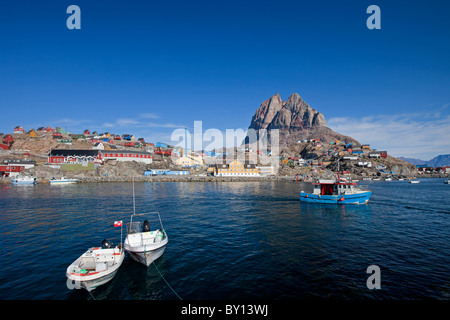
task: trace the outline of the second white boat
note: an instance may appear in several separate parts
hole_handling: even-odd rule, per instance
[[[151,231],[148,220],[144,220],[142,224],[138,221],[133,221],[134,216],[141,216],[145,214],[133,214],[130,219],[130,223],[127,227],[127,236],[124,242],[124,248],[130,255],[132,259],[147,266],[148,266],[162,255],[168,242],[168,237],[162,225],[161,218],[160,220],[161,228]],[[157,214],[160,219],[159,212],[153,212]]]
[[[62,177],[61,179],[57,179],[53,178],[48,182],[51,182],[49,183],[53,185],[70,184],[77,183],[78,181],[78,179]]]

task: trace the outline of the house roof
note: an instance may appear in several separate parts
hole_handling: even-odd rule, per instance
[[[139,154],[152,155],[152,154],[147,152],[137,151],[125,149],[120,149],[122,150],[113,150],[114,154]],[[108,153],[105,149],[104,153]]]
[[[229,164],[223,162],[221,163],[217,163],[211,166],[214,166],[220,169],[228,169],[232,163],[237,162],[242,165],[243,165],[244,169],[252,169],[256,168],[256,164],[252,163],[251,163],[248,161],[241,162],[237,160],[235,160],[230,163],[227,163]]]
[[[65,156],[63,157],[72,156],[91,156],[96,157],[98,156],[100,151],[98,150],[89,150],[69,149],[54,149],[50,151],[49,156]]]

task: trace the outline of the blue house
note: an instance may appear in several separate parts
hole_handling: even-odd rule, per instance
[[[163,148],[167,148],[168,146],[167,144],[159,142],[156,142],[155,147]]]

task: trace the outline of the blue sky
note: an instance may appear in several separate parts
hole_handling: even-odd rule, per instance
[[[330,128],[398,156],[418,157],[427,160],[439,154],[450,153],[450,26],[448,1],[283,1],[102,1],[12,1],[2,4],[0,12],[0,106],[2,113],[0,132],[9,133],[18,124],[28,129],[46,125],[61,126],[75,133],[86,129],[119,133],[132,133],[152,141],[169,141],[173,129],[186,127],[192,131],[196,120],[203,120],[203,131],[209,128],[226,129],[247,128],[254,113],[262,101],[277,93],[285,100],[296,91],[312,107],[323,113]],[[367,6],[377,4],[381,10],[381,30],[369,30],[366,26]],[[81,30],[68,30],[66,8],[73,3],[81,8]]]

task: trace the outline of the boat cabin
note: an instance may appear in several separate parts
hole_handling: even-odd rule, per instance
[[[337,195],[349,193],[353,193],[354,191],[353,187],[357,184],[353,182],[353,183],[345,181],[336,182],[335,180],[319,180],[318,182],[314,183],[313,184],[314,189],[313,190],[313,194],[322,195]]]

